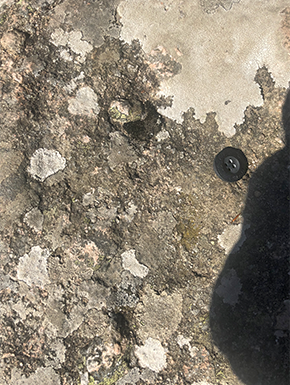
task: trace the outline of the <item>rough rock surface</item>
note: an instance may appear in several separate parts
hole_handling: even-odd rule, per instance
[[[138,40],[129,43],[119,39],[122,28],[118,12],[119,1],[42,0],[0,1],[0,339],[0,385],[46,384],[51,385],[167,384],[186,385],[240,384],[287,385],[289,378],[288,356],[289,350],[289,151],[290,97],[285,88],[278,86],[266,63],[256,71],[253,86],[261,88],[261,106],[248,104],[243,113],[242,123],[235,125],[235,135],[227,138],[219,129],[215,111],[208,112],[203,123],[196,117],[193,103],[179,123],[159,113],[171,104],[171,99],[160,96],[161,79],[175,78],[183,69],[159,46],[149,58]],[[221,181],[213,172],[214,156],[226,146],[240,147],[248,158],[249,170],[242,180],[232,184]],[[142,118],[111,119],[109,111],[113,101],[125,101],[142,109]],[[203,12],[214,16],[216,9],[228,12],[244,3],[236,1],[198,1]],[[282,27],[285,37],[289,36],[289,9],[285,9]],[[168,0],[162,5],[169,8],[173,2]]]

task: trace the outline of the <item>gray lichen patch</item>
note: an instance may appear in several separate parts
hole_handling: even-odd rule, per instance
[[[132,222],[136,213],[138,212],[138,207],[133,203],[135,202],[128,202],[128,206],[125,212],[121,217],[122,218],[126,221],[128,222]]]
[[[21,373],[18,369],[14,369],[12,372],[12,376],[11,380],[14,385],[32,385],[30,384],[39,385],[59,385],[61,384],[60,379],[57,373],[50,367],[46,367],[42,368],[39,368],[32,374],[28,377],[21,375]]]
[[[141,301],[137,306],[135,312],[139,325],[138,331],[137,332],[139,337],[143,342],[150,337],[159,339],[162,341],[167,341],[177,328],[182,318],[182,295],[178,292],[168,295],[164,292],[157,296],[149,287],[147,287],[144,295],[142,296]]]
[[[82,87],[76,92],[76,96],[75,98],[71,98],[69,101],[68,111],[72,114],[77,115],[83,115],[94,116],[98,114],[100,110],[100,108],[98,104],[98,100],[97,96],[93,90],[89,87]]]
[[[93,192],[89,192],[83,195],[83,199],[82,202],[85,207],[88,206],[93,205],[95,200],[95,197]]]
[[[80,2],[77,0],[66,0],[59,4],[56,5],[54,14],[50,21],[50,26],[55,28],[63,25],[63,22],[75,30],[81,30],[85,40],[97,47],[101,46],[104,42],[106,36],[114,37],[118,37],[120,28],[115,16],[115,9],[120,0],[107,0],[106,3],[95,2]]]
[[[216,12],[220,5],[224,10],[228,11],[231,9],[234,3],[238,3],[241,1],[239,0],[200,0],[200,4],[206,13],[211,14]]]
[[[140,379],[144,381],[148,384],[154,384],[156,379],[157,373],[153,371],[148,368],[144,368],[146,369],[140,371],[140,369],[136,367],[135,367],[127,374],[119,380],[117,381],[116,385],[129,385],[127,384],[133,385],[137,384]]]
[[[66,160],[58,151],[54,150],[49,150],[45,148],[41,148],[36,150],[30,160],[30,166],[28,167],[28,171],[34,179],[39,180],[42,182],[47,178],[52,175],[65,168],[66,164]]]
[[[243,229],[242,224],[234,225],[231,224],[225,228],[222,234],[218,235],[218,241],[221,247],[225,249],[226,254],[229,254],[231,250],[235,247],[236,244],[239,240],[242,234]]]
[[[48,276],[47,265],[47,260],[50,254],[48,249],[43,249],[38,246],[34,246],[29,253],[20,258],[18,267],[17,274],[18,279],[23,281],[30,286],[35,285],[43,289],[45,285],[51,283]]]
[[[198,351],[198,349],[192,346],[191,343],[191,339],[189,338],[187,338],[181,335],[178,335],[177,338],[177,342],[181,349],[182,348],[185,346],[187,346],[189,350],[190,356],[193,357],[194,357],[195,354],[194,354],[197,349]]]
[[[83,40],[83,35],[81,31],[75,30],[69,32],[65,32],[62,28],[57,28],[51,35],[51,40],[50,40],[53,44],[57,46],[64,47],[60,52],[60,57],[66,61],[72,61],[73,58],[69,51],[66,47],[70,48],[77,56],[77,62],[83,63],[87,54],[93,49],[92,45],[86,41]]]
[[[121,254],[123,267],[125,270],[129,270],[131,274],[138,277],[143,278],[148,274],[149,268],[144,265],[140,264],[136,258],[135,254],[135,250],[131,249]]]
[[[34,208],[25,214],[24,218],[24,222],[29,226],[36,231],[41,231],[42,229],[44,218],[43,214],[41,212],[38,208]]]
[[[156,217],[152,223],[152,226],[156,231],[159,235],[160,238],[170,237],[171,236],[173,231],[177,224],[177,222],[171,212],[159,212]]]
[[[234,269],[230,269],[223,277],[219,286],[217,287],[216,292],[223,300],[223,302],[229,304],[233,306],[238,302],[239,296],[241,293],[242,285],[238,276],[237,275],[236,271]]]
[[[93,46],[87,42],[82,40],[82,32],[80,31],[76,31],[74,30],[70,32],[69,33],[60,28],[57,28],[51,35],[51,41],[54,45],[59,46],[66,46],[70,47],[72,51],[76,53],[78,55],[82,55],[80,56],[85,57],[87,53],[91,51],[93,48]]]
[[[108,158],[108,162],[110,169],[114,170],[127,163],[136,161],[138,158],[136,152],[132,146],[128,142],[128,138],[124,136],[121,132],[117,131],[109,134],[111,142],[111,147],[110,152]]]
[[[157,132],[156,138],[158,142],[162,142],[164,140],[168,139],[170,136],[168,132],[168,131],[163,130],[161,131],[158,133]]]
[[[159,372],[166,367],[166,351],[161,344],[159,340],[149,337],[145,342],[144,346],[136,346],[135,353],[139,361],[140,366],[144,368],[148,368],[155,372]]]

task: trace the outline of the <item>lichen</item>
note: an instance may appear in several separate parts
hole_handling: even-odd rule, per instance
[[[82,362],[78,365],[78,369],[81,370],[86,367],[86,357],[83,357],[83,362]]]
[[[138,101],[133,102],[129,103],[128,101],[124,100],[120,100],[118,101],[114,101],[112,102],[108,111],[109,115],[110,115],[111,121],[116,122],[123,123],[134,122],[140,120],[142,117],[142,104]]]
[[[181,238],[179,244],[183,246],[186,251],[190,252],[196,243],[201,230],[199,224],[197,224],[197,216],[195,208],[195,200],[191,195],[187,194],[181,194],[180,201],[180,211],[177,225],[176,225],[175,229]]]
[[[186,223],[180,222],[176,227],[176,229],[181,236],[180,244],[185,248],[188,252],[192,250],[193,246],[196,244],[198,236],[200,232],[200,228],[197,226],[193,220],[186,220]]]
[[[7,16],[5,13],[1,15],[0,18],[0,25],[4,24],[5,20],[6,22]]]
[[[111,376],[106,377],[100,382],[97,383],[100,385],[112,385],[116,383],[120,378],[124,376],[128,368],[124,361],[122,362],[119,367],[116,368],[116,369]],[[96,383],[94,381],[93,377],[90,376],[89,383],[89,385],[95,385]]]

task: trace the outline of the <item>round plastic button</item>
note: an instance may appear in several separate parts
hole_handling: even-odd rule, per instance
[[[218,177],[224,181],[231,182],[235,182],[243,177],[247,171],[248,167],[248,162],[246,157],[242,151],[238,149],[231,147],[225,147],[221,152],[217,154],[214,160],[214,170]]]

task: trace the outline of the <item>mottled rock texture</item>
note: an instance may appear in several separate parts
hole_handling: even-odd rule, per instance
[[[251,74],[250,89],[255,89],[259,105],[244,103],[231,138],[222,134],[216,108],[207,112],[204,121],[199,120],[198,104],[191,100],[179,123],[159,113],[171,104],[172,98],[161,96],[162,83],[184,76],[184,66],[169,52],[159,45],[150,56],[140,41],[125,42],[121,38],[127,29],[118,12],[133,2],[105,1],[56,0],[0,1],[0,368],[0,383],[4,385],[45,384],[49,385],[206,384],[288,385],[289,300],[287,296],[289,275],[288,231],[289,179],[287,132],[289,128],[290,100],[286,89],[275,83],[275,73],[265,62]],[[241,148],[248,158],[249,170],[242,180],[232,184],[221,181],[213,171],[214,156],[226,146]],[[221,12],[231,14],[233,26],[239,27],[233,11],[249,2],[239,1],[195,1],[193,7],[214,19]],[[142,112],[139,120],[129,112],[125,119],[111,119],[110,106],[122,105],[124,100]],[[187,84],[186,92],[201,89],[208,94],[207,81],[214,85],[224,83],[215,64],[211,77]],[[180,18],[183,10],[182,2],[168,1],[149,2],[169,13],[180,5]],[[285,8],[282,28],[286,37],[289,13]],[[222,92],[228,87],[217,87],[211,91],[225,102]],[[280,17],[278,6],[273,8],[274,21]],[[197,54],[203,46],[194,45]],[[138,20],[146,22],[142,12]],[[238,247],[232,249],[238,239]]]

